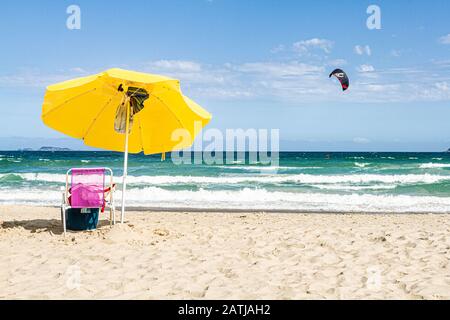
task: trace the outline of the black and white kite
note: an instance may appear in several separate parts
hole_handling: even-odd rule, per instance
[[[340,81],[343,91],[347,90],[349,86],[349,79],[345,72],[343,70],[339,69],[336,69],[330,73],[329,77],[330,79],[333,75],[334,76]]]

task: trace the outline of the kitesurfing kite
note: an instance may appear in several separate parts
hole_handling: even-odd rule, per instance
[[[340,81],[343,91],[347,90],[349,86],[349,81],[348,77],[344,71],[340,69],[336,69],[330,73],[329,77],[330,79],[333,75],[334,76]]]

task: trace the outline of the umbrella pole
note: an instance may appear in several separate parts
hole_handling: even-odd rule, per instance
[[[129,129],[130,107],[129,100],[125,103],[127,104],[126,109],[127,107],[126,118],[125,138],[124,159],[123,179],[122,186],[122,197],[121,218],[121,224],[125,223],[124,222],[125,210],[125,203],[126,181],[127,174],[128,160],[128,149]]]

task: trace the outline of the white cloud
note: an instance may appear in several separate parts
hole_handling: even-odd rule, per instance
[[[311,38],[313,39],[299,41],[294,43],[292,47],[294,51],[300,54],[304,54],[309,52],[309,50],[314,49],[319,49],[323,51],[328,54],[329,53],[330,53],[332,48],[334,44],[333,41],[327,40],[328,39]]]
[[[182,60],[159,60],[155,61],[152,61],[145,63],[143,68],[138,68],[145,72],[151,73],[155,73],[164,75],[181,80],[185,85],[183,86],[202,86],[221,85],[227,81],[228,74],[217,68],[199,63],[194,61]]]
[[[277,53],[281,52],[285,50],[285,46],[283,45],[279,45],[274,48],[269,51],[274,54]]]
[[[353,137],[353,142],[359,144],[365,144],[370,143],[370,140],[366,138],[362,137],[355,137],[354,139]]]
[[[71,68],[70,71],[77,73],[85,74],[89,73],[86,70],[80,67],[73,67],[75,68]]]
[[[347,64],[347,61],[344,59],[333,59],[335,60],[331,60],[327,63],[329,66],[340,67],[338,66],[343,66]]]
[[[372,65],[364,64],[357,67],[357,71],[361,73],[365,73],[374,72],[375,70],[375,69]]]
[[[450,44],[450,34],[447,34],[447,35],[440,37],[439,40],[440,43],[443,44],[447,45]]]
[[[362,47],[358,45],[354,47],[354,52],[359,55],[362,55],[364,52]]]
[[[436,88],[440,90],[445,92],[449,92],[450,91],[450,87],[448,83],[446,82],[439,82],[435,84]]]
[[[52,73],[45,73],[38,69],[32,68],[20,68],[16,73],[12,74],[8,74],[0,75],[0,87],[19,87],[40,88],[44,88],[52,84],[68,80],[77,77],[84,76],[88,73],[84,69],[77,67],[66,70],[59,70]]]
[[[446,59],[442,60],[432,60],[432,62],[433,64],[438,66],[441,67],[445,67],[443,68],[448,67],[446,68],[450,67],[450,59]]]
[[[236,88],[232,89],[228,88],[224,89],[225,88],[208,88],[204,87],[206,88],[199,88],[197,91],[198,94],[206,97],[213,98],[226,99],[247,98],[255,96],[254,93],[248,90]]]
[[[312,65],[296,62],[283,63],[273,62],[257,62],[253,63],[245,63],[234,68],[237,70],[244,73],[254,73],[262,74],[266,76],[277,77],[283,78],[284,77],[297,77],[311,75],[319,73],[324,72],[324,68],[319,66]]]
[[[385,86],[384,86],[380,84],[368,84],[365,86],[368,91],[375,92],[381,92],[385,90]]]
[[[157,60],[159,61],[150,62],[149,67],[154,67],[155,69],[159,69],[168,71],[189,72],[197,72],[201,70],[201,65],[198,63],[192,61],[178,60]]]
[[[400,51],[394,49],[392,50],[391,51],[391,56],[396,57],[400,57],[401,55]]]
[[[356,45],[354,48],[354,52],[358,55],[362,55],[366,54],[367,56],[371,56],[372,52],[372,51],[369,45],[361,46],[363,45]]]
[[[376,103],[425,101],[450,101],[450,61],[431,61],[427,66],[378,69],[370,64],[362,64],[355,68],[357,72],[349,73],[351,86],[344,95],[336,83],[328,78],[329,72],[336,67],[342,66],[347,62],[342,59],[332,59],[325,56],[318,58],[313,55],[306,55],[301,58],[293,56],[291,60],[274,60],[251,61],[239,63],[203,64],[197,61],[181,60],[161,60],[151,61],[137,65],[120,66],[124,68],[145,72],[161,74],[181,80],[183,92],[195,100],[200,98],[233,100],[268,99],[296,104],[334,101],[351,102],[371,102]],[[87,71],[80,67],[74,67],[70,69],[58,70],[48,73],[33,69],[20,69],[11,74],[0,73],[0,87],[18,88],[33,87],[43,88],[47,85],[76,77]],[[103,66],[98,70],[89,70],[88,75],[104,70]],[[432,85],[425,86],[421,83],[428,83]],[[419,74],[421,82],[417,81]]]

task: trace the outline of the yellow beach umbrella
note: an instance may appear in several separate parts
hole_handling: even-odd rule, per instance
[[[142,73],[120,69],[110,69],[104,72],[90,76],[71,80],[48,86],[44,99],[42,110],[42,120],[48,126],[71,137],[82,139],[86,145],[107,150],[124,152],[124,163],[121,222],[124,220],[126,181],[128,160],[128,153],[140,153],[149,154],[162,153],[190,147],[199,131],[211,120],[211,114],[187,97],[182,94],[178,80],[156,75]]]

